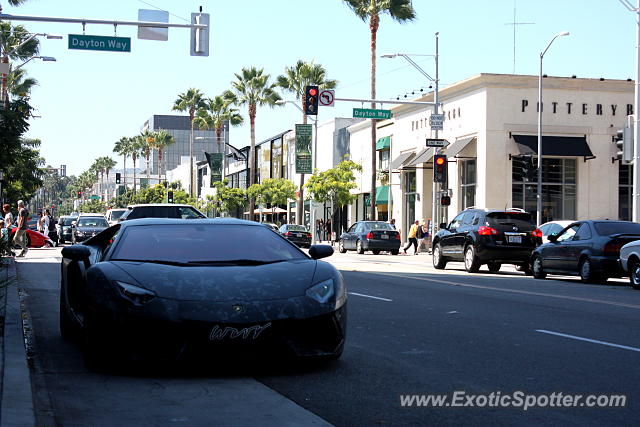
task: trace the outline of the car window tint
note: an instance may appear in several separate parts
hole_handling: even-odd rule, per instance
[[[184,262],[193,261],[228,261],[235,260],[276,261],[300,259],[307,259],[302,252],[279,235],[261,226],[206,224],[196,224],[172,225],[163,224],[126,227],[122,234],[111,258],[113,260],[150,260]]]
[[[594,227],[597,233],[601,235],[609,235],[622,233],[623,234],[640,234],[640,224],[632,222],[609,221],[607,222],[595,222]]]
[[[350,233],[354,233],[357,226],[357,222],[356,224],[354,224],[349,228],[347,232]]]
[[[365,227],[363,223],[358,223],[355,230],[355,233],[361,233],[363,232]]]
[[[592,236],[590,228],[588,223],[583,223],[578,230],[575,235],[573,239],[574,240],[586,240],[591,239]]]
[[[529,213],[505,212],[491,212],[487,214],[487,221],[490,226],[508,225],[512,226],[521,227],[529,227],[533,224],[531,216]]]
[[[472,222],[475,215],[475,213],[473,212],[465,212],[462,218],[461,223],[463,225],[471,225]]]
[[[291,224],[286,226],[289,231],[308,231],[307,227],[302,225],[299,225]]]
[[[178,216],[182,218],[183,219],[193,219],[202,218],[202,215],[197,212],[196,210],[191,207],[179,207],[177,208],[178,212]]]
[[[108,227],[108,224],[105,218],[101,217],[85,217],[79,219],[77,225],[79,227]]]
[[[464,213],[461,213],[452,220],[449,226],[449,228],[457,228],[460,226],[462,219],[462,218],[464,215]]]
[[[481,215],[480,213],[476,213],[472,222],[472,225],[478,225],[480,221]]]
[[[124,213],[126,211],[122,211],[122,210],[120,211],[111,211],[110,214],[110,220],[116,220],[120,218]]]
[[[572,239],[576,233],[580,225],[581,224],[574,224],[574,225],[570,227],[563,232],[559,235],[557,241],[560,242]]]
[[[543,235],[546,236],[550,233],[547,232],[550,231],[553,224],[546,224],[540,227],[539,228]]]
[[[366,223],[365,221],[366,227],[370,230],[393,230],[393,227],[389,224],[385,222],[379,222],[367,221]]]

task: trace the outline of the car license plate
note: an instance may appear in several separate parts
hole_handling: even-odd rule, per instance
[[[507,239],[509,243],[514,243],[521,244],[522,242],[522,236],[507,236]]]
[[[389,236],[385,234],[383,234],[382,236],[381,234],[381,239],[389,239]]]
[[[300,233],[295,233],[295,236],[298,237],[302,237],[302,234]]]

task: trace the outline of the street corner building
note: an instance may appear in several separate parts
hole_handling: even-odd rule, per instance
[[[402,230],[408,230],[412,221],[434,218],[434,225],[447,221],[463,209],[473,206],[493,209],[520,208],[536,215],[537,176],[533,170],[537,165],[538,76],[521,75],[479,74],[440,90],[439,95],[444,122],[438,137],[448,140],[448,145],[439,152],[447,156],[447,183],[436,183],[436,198],[433,194],[433,158],[437,149],[426,147],[426,140],[436,135],[429,122],[433,109],[424,105],[404,104],[391,108],[393,118],[376,122],[378,140],[376,145],[378,183],[376,190],[377,219],[394,219]],[[578,78],[574,77],[544,77],[542,112],[542,222],[553,220],[610,219],[630,220],[631,214],[632,166],[617,158],[616,133],[627,125],[627,116],[633,114],[635,81]],[[358,179],[357,198],[349,209],[350,222],[370,218],[369,206],[371,166],[371,120],[349,126],[351,159],[365,167]],[[433,92],[414,100],[433,102]],[[440,197],[450,195],[450,205],[442,206]]]

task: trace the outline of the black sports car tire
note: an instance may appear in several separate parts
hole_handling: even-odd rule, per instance
[[[344,249],[344,245],[342,240],[340,240],[338,245],[340,254],[341,253],[346,253],[347,251],[345,247]]]
[[[474,273],[478,272],[479,268],[480,268],[481,264],[479,260],[475,254],[475,250],[473,245],[468,245],[464,251],[464,259],[465,267],[466,271],[470,273]]]
[[[445,269],[447,262],[442,255],[441,247],[439,243],[436,243],[433,249],[433,255],[432,257],[433,265],[435,269]]]
[[[78,339],[81,331],[78,325],[73,322],[68,313],[65,302],[66,300],[66,296],[63,287],[60,294],[60,301],[59,324],[61,336],[64,340],[73,341]]]
[[[380,254],[381,250],[375,249],[377,250],[372,250],[372,252],[375,256],[376,255]]]
[[[105,333],[104,329],[93,315],[85,314],[83,329],[83,348],[85,365],[90,370],[98,372],[109,372],[116,367],[115,361],[113,355],[113,349],[105,338]]]
[[[591,262],[587,256],[579,263],[579,271],[580,277],[583,283],[602,283],[606,282],[606,277],[601,273],[594,272],[593,266]]]
[[[362,244],[360,240],[359,239],[356,243],[356,252],[359,254],[364,254],[365,252],[365,251],[362,246]]]
[[[535,255],[533,259],[531,264],[531,268],[532,274],[535,279],[545,279],[547,274],[544,271],[542,265],[542,260],[540,256],[541,255]]]
[[[524,264],[520,266],[520,271],[525,272],[523,273],[527,276],[531,276],[533,274],[532,271],[532,270],[529,264]]]
[[[491,262],[487,264],[487,266],[490,272],[497,272],[499,271],[501,267],[501,263],[493,262]]]
[[[632,289],[640,290],[640,262],[636,261],[631,263],[628,267],[630,278],[630,285],[634,288]]]

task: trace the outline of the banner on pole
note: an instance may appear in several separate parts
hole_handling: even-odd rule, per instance
[[[213,182],[222,182],[222,173],[223,153],[209,153],[205,152],[206,157],[210,168],[210,187],[213,187]]]
[[[296,146],[296,173],[301,174],[309,174],[313,173],[312,168],[312,149],[311,145],[312,137],[312,124],[295,124]]]

